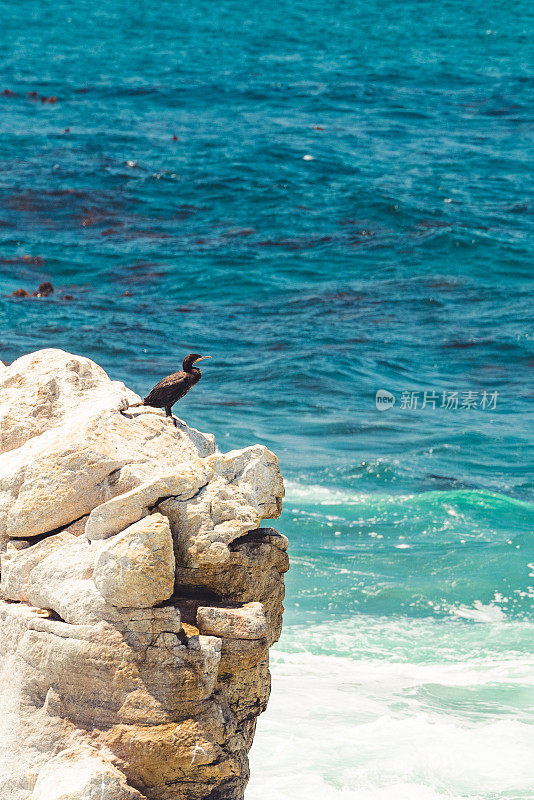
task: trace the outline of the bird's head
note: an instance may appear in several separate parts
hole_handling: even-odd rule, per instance
[[[204,359],[212,358],[209,356],[202,356],[196,353],[193,353],[186,356],[183,362],[183,371],[190,371],[195,363]]]

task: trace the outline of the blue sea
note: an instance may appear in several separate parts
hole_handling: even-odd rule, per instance
[[[278,525],[291,541],[284,634],[272,653],[273,692],[253,744],[247,800],[521,800],[534,797],[534,621],[533,382],[532,278],[534,247],[533,159],[534,57],[532,3],[489,0],[341,0],[89,2],[85,0],[0,0],[0,357],[8,361],[36,348],[59,347],[89,356],[142,395],[191,351],[212,355],[201,383],[174,409],[192,425],[215,433],[222,450],[263,442],[278,454],[287,485],[285,509]],[[10,297],[19,288],[31,293],[46,280],[56,287],[51,297]],[[392,394],[396,404],[377,409],[376,391]]]

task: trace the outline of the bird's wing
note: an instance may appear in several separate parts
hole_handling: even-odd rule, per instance
[[[155,403],[159,408],[172,403],[186,392],[188,387],[188,377],[187,373],[183,371],[179,371],[164,378],[156,384],[143,401],[147,404]]]
[[[162,389],[166,387],[174,386],[178,385],[183,381],[187,379],[187,373],[184,371],[180,371],[167,376],[161,380],[153,387],[152,392],[156,389]]]

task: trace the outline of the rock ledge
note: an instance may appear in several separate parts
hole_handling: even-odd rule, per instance
[[[265,709],[269,693],[268,649],[281,633],[285,572],[288,568],[287,539],[272,528],[259,528],[261,520],[280,515],[284,488],[276,457],[260,444],[223,454],[216,449],[214,438],[180,423],[177,428],[157,409],[129,406],[140,398],[88,359],[50,348],[26,355],[0,371],[0,673],[0,798],[8,800],[241,800],[248,777],[248,757],[258,714]]]

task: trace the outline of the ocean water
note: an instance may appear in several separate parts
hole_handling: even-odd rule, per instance
[[[261,441],[277,452],[288,487],[285,509],[278,525],[291,539],[284,636],[272,652],[273,692],[253,744],[247,800],[521,800],[534,797],[534,618],[532,333],[534,50],[532,4],[474,0],[355,2],[310,0],[128,3],[123,0],[0,1],[0,355],[7,362],[32,349],[55,346],[90,356],[142,394],[191,351],[211,354],[202,382],[175,410],[192,425],[215,433],[222,450]],[[45,280],[57,288],[49,298],[12,298],[19,287],[31,293]],[[374,399],[379,388],[394,394],[395,406],[379,412]]]

